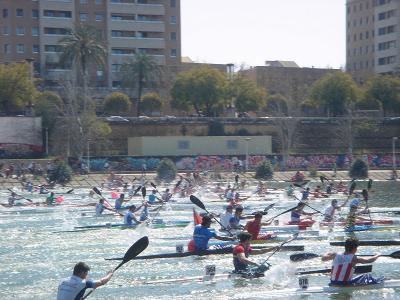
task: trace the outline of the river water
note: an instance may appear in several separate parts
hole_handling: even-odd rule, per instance
[[[74,264],[79,261],[84,261],[92,267],[88,278],[98,279],[117,265],[118,261],[103,260],[108,257],[121,257],[134,242],[143,236],[149,236],[150,244],[143,254],[174,252],[177,244],[188,242],[193,230],[193,225],[183,228],[153,229],[141,226],[135,230],[107,229],[77,232],[59,232],[73,229],[74,226],[105,223],[110,222],[117,223],[122,221],[117,217],[108,217],[98,218],[92,217],[93,208],[59,206],[50,208],[44,207],[26,209],[18,208],[0,208],[0,299],[55,299],[60,280],[71,275]],[[224,255],[204,257],[190,257],[175,259],[137,260],[129,262],[119,269],[108,284],[97,289],[88,299],[251,299],[278,298],[269,294],[272,290],[298,287],[298,277],[294,275],[295,267],[324,266],[318,259],[295,264],[290,262],[288,257],[292,253],[282,252],[273,256],[270,260],[272,268],[266,273],[266,277],[252,280],[240,279],[228,279],[205,283],[143,284],[147,281],[162,279],[204,275],[205,265],[214,264],[218,273],[228,272],[232,270],[232,255]],[[370,207],[398,207],[400,184],[391,182],[375,182],[370,197]],[[284,295],[281,299],[400,299],[400,290],[387,289],[375,291],[359,291],[343,295],[323,295],[302,296]],[[383,275],[389,279],[400,279],[400,260],[388,258],[381,258],[374,264],[373,274],[377,276]],[[169,206],[159,214],[164,219],[192,220],[192,205],[179,207]],[[323,253],[327,251],[341,251],[341,248],[329,246],[328,241],[309,241],[299,240],[291,243],[298,245],[305,245],[305,252]],[[86,197],[88,190],[76,189],[72,194],[64,195],[65,203],[77,204],[96,201]],[[359,247],[359,253],[390,253],[398,249],[394,246],[388,247]],[[308,276],[310,286],[327,285],[328,276]],[[222,211],[222,204],[207,204],[207,193],[197,194],[211,211]],[[322,209],[328,205],[329,201],[317,201],[312,204],[318,209]],[[386,238],[397,239],[400,231],[384,232]],[[7,203],[7,191],[0,191],[0,203]],[[265,255],[251,257],[256,261],[264,261]],[[283,187],[284,183],[270,183],[271,187]],[[278,208],[270,211],[271,217],[283,209]],[[367,236],[371,238],[381,238],[380,233]],[[44,200],[35,195],[29,195],[34,200]],[[132,202],[140,203],[140,198]],[[396,214],[386,216],[396,218]],[[286,207],[283,201],[281,207]]]

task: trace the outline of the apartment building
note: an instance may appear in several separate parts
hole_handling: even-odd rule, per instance
[[[351,73],[358,82],[362,83],[369,77],[375,74],[387,74],[396,71],[400,62],[399,38],[400,22],[400,0],[347,0],[346,9],[346,30],[347,34],[346,53],[346,70]]]
[[[33,62],[35,73],[44,79],[46,86],[56,85],[59,80],[71,77],[71,71],[60,66],[59,59],[61,49],[58,43],[77,23],[85,23],[94,27],[102,33],[106,42],[108,53],[107,62],[104,67],[92,67],[90,71],[90,86],[109,88],[120,86],[120,80],[117,74],[122,64],[137,53],[145,53],[152,56],[160,65],[173,66],[179,65],[181,57],[180,0],[0,0],[0,62],[8,62],[28,60]]]

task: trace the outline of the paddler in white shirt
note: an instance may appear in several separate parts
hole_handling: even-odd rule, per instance
[[[337,203],[337,199],[333,199],[331,202],[331,205],[326,208],[324,212],[324,217],[323,221],[326,222],[333,222],[336,210],[340,210],[342,206],[338,206]]]
[[[97,216],[103,215],[101,214],[103,213],[105,208],[104,203],[104,199],[100,199],[98,203],[97,203],[95,207],[96,215]]]
[[[333,260],[331,274],[331,280],[329,285],[334,286],[364,285],[377,284],[383,282],[383,278],[374,278],[369,274],[363,274],[354,278],[352,277],[354,272],[354,267],[358,264],[364,264],[371,263],[377,260],[381,255],[376,255],[369,258],[363,258],[357,257],[356,253],[358,248],[359,243],[357,239],[350,238],[345,241],[345,250],[343,254],[335,253],[328,253],[322,256],[322,261],[326,261]]]

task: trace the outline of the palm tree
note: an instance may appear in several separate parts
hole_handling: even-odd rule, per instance
[[[84,109],[86,112],[86,96],[88,81],[88,67],[89,63],[94,63],[98,66],[104,66],[107,53],[106,46],[104,43],[101,34],[94,27],[84,24],[78,24],[71,33],[60,40],[59,43],[63,51],[60,57],[60,63],[64,65],[69,64],[77,65],[79,74],[78,78],[82,78],[82,83],[84,102]]]
[[[140,104],[144,87],[145,87],[145,84],[150,82],[154,83],[158,80],[159,81],[161,74],[161,68],[154,59],[154,58],[146,54],[142,53],[137,53],[133,59],[123,64],[121,68],[122,82],[124,86],[132,88],[137,88],[138,94],[137,93],[136,112],[138,117],[140,114]]]

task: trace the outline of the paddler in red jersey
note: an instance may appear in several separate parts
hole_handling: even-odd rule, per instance
[[[322,261],[326,261],[333,260],[332,266],[331,277],[330,285],[335,286],[363,285],[383,283],[383,278],[374,278],[369,274],[363,274],[354,278],[352,277],[354,272],[354,268],[356,264],[364,264],[371,263],[377,260],[381,255],[376,255],[369,258],[363,258],[357,257],[356,253],[358,248],[359,243],[357,239],[349,238],[345,241],[345,250],[343,254],[333,253],[328,253],[322,256]]]
[[[262,270],[260,267],[260,265],[248,259],[250,254],[263,254],[272,251],[276,249],[276,247],[268,247],[260,249],[252,249],[250,246],[250,242],[252,237],[250,233],[242,232],[238,236],[240,243],[233,248],[233,256],[234,272],[244,274],[251,272],[250,265],[260,268],[262,274],[266,269]]]
[[[261,229],[261,226],[266,226],[271,224],[272,220],[269,222],[261,222],[262,220],[262,213],[258,212],[254,215],[254,219],[247,222],[244,228],[244,230],[251,234],[252,240],[264,240],[271,239],[276,236],[272,234],[268,234],[260,235],[259,233]]]

